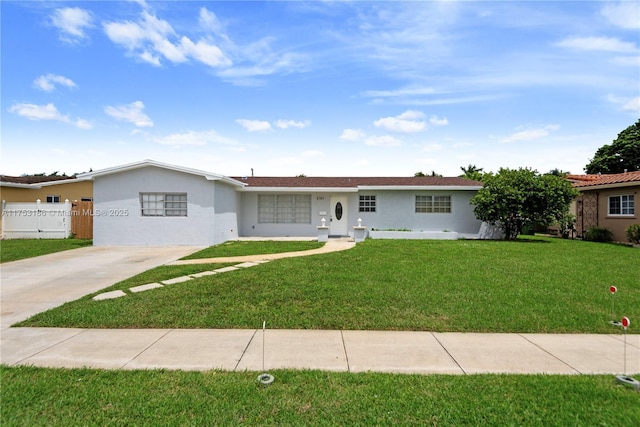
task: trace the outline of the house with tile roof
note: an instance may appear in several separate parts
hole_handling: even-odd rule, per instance
[[[453,232],[465,237],[477,237],[482,223],[474,216],[470,200],[482,186],[481,182],[455,177],[234,177],[148,160],[82,174],[78,178],[93,181],[94,199],[94,245],[211,245],[244,237],[318,237],[318,227],[326,226],[330,236],[353,236],[355,227],[361,224],[369,229]]]
[[[590,227],[603,227],[611,230],[615,241],[627,242],[625,229],[630,225],[640,223],[640,218],[636,205],[640,188],[640,171],[616,174],[588,175],[572,175],[567,177],[572,181],[573,185],[580,193],[575,204],[576,226],[577,236],[582,237]]]

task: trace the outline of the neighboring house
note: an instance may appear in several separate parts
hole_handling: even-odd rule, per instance
[[[5,208],[19,206],[23,209],[38,209],[36,202],[40,201],[43,211],[59,211],[67,199],[74,206],[78,205],[75,201],[84,201],[89,203],[80,205],[90,208],[90,202],[93,199],[93,182],[89,180],[82,180],[75,177],[61,176],[12,176],[0,175],[0,198],[2,202],[3,220],[0,229],[0,237],[12,238],[11,236],[42,238],[46,235],[50,238],[65,237],[64,233],[56,228],[55,232],[49,234],[40,232],[42,227],[30,222],[19,222],[14,218],[5,230],[4,216],[6,213]],[[79,237],[90,238],[91,234],[90,219],[84,220],[77,218],[74,224],[74,234]],[[78,233],[78,227],[86,223],[84,233]],[[11,223],[22,231],[18,232],[11,227]],[[23,230],[27,234],[20,234]],[[55,227],[62,226],[56,223]],[[30,232],[35,230],[35,234]]]
[[[7,202],[35,202],[39,200],[43,203],[62,203],[66,200],[73,201],[90,201],[93,197],[93,181],[77,179],[76,177],[58,176],[24,176],[16,177],[12,176],[0,175],[0,200]]]
[[[380,229],[405,229],[431,231],[454,231],[469,237],[477,236],[481,223],[474,215],[470,200],[481,187],[482,183],[461,178],[423,177],[390,178],[320,177],[230,177],[203,171],[147,160],[83,174],[78,178],[92,180],[94,185],[94,245],[212,245],[241,237],[316,236],[324,218],[332,236],[350,236],[361,218],[363,226]]]
[[[636,204],[640,190],[640,171],[617,174],[589,175],[572,175],[568,177],[573,183],[573,187],[581,192],[575,202],[576,228],[578,237],[582,237],[587,230],[592,227],[603,227],[612,230],[614,241],[627,242],[625,229],[630,225],[640,223],[640,218]]]

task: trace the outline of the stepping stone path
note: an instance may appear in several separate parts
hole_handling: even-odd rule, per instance
[[[247,268],[259,265],[259,264],[268,262],[268,260],[262,260],[264,261],[250,262],[246,262],[232,266],[225,267],[210,271],[206,271],[189,275],[174,278],[161,281],[160,283],[151,283],[130,288],[129,292],[137,293],[153,289],[164,287],[165,285],[169,285],[186,282],[198,278],[238,270],[243,268]],[[124,291],[120,290],[105,292],[97,295],[92,298],[95,301],[119,298],[128,295]]]

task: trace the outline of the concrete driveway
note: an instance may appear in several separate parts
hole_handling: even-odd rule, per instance
[[[97,247],[93,246],[55,253],[28,259],[0,264],[1,287],[0,292],[1,309],[0,314],[0,329],[4,330],[15,323],[26,319],[38,313],[79,298],[154,267],[171,262],[202,248],[189,246],[167,247]]]

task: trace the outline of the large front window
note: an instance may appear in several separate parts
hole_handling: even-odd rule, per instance
[[[141,211],[142,216],[171,216],[173,217],[180,216],[187,217],[187,193],[140,193]]]
[[[274,195],[258,195],[258,223],[296,223],[311,224],[311,195],[296,195],[276,194]]]
[[[609,215],[628,215],[630,216],[635,214],[634,195],[618,195],[616,196],[609,196]]]
[[[451,213],[451,197],[447,195],[447,196],[419,195],[416,195],[415,200],[415,213]]]

